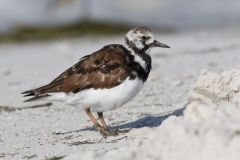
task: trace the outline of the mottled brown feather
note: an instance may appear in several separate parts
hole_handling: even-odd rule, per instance
[[[130,70],[126,62],[127,62],[126,56],[124,50],[124,48],[119,46],[109,45],[94,53],[90,55],[84,57],[77,63],[68,69],[47,85],[42,87],[24,92],[25,96],[38,96],[44,94],[55,92],[64,92],[66,93],[73,92],[75,93],[85,89],[91,88],[98,89],[107,88],[111,88],[118,85],[127,78]]]

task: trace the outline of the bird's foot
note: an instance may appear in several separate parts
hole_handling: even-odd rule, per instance
[[[106,129],[99,125],[94,127],[98,130],[96,131],[99,131],[101,135],[105,138],[109,137],[110,136],[117,136],[121,134],[124,134],[130,131],[128,130],[118,130],[120,129],[112,130]]]
[[[110,131],[118,135],[120,134],[124,134],[130,131],[130,129],[123,130],[117,129]]]
[[[117,135],[113,135],[110,131],[109,133],[109,130],[107,130],[101,126],[99,125],[95,125],[96,130],[105,138],[107,138],[109,136],[115,136]]]

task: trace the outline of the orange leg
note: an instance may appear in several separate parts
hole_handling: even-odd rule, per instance
[[[114,136],[110,133],[112,132],[110,132],[103,127],[98,123],[96,119],[92,114],[90,110],[90,108],[89,108],[85,109],[85,111],[86,113],[93,123],[95,128],[98,132],[100,132],[101,135],[105,138],[107,138],[107,136]]]
[[[90,108],[86,108],[88,109],[85,109],[85,111],[88,116],[94,124],[95,127],[100,127],[100,125],[97,121],[96,119],[92,114],[90,110]]]
[[[105,121],[103,117],[103,113],[102,112],[98,112],[98,114],[100,121],[102,125],[102,126],[98,123],[96,119],[92,114],[90,110],[90,108],[89,108],[85,109],[85,111],[86,113],[93,123],[95,128],[96,128],[96,130],[100,132],[101,135],[105,138],[107,138],[107,136],[116,136],[120,134],[118,133],[125,133],[129,131],[130,130],[119,130],[109,131]]]
[[[99,112],[97,113],[103,128],[106,130],[108,130],[108,128],[104,119],[103,114],[102,112]]]
[[[130,130],[120,130],[118,129],[110,131],[108,128],[108,126],[107,126],[103,116],[103,113],[101,112],[99,112],[97,113],[103,128],[108,131],[111,132],[112,135],[117,135],[121,133],[126,133]]]

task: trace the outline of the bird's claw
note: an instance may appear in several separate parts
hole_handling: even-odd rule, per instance
[[[130,131],[128,130],[118,130],[120,129],[112,130],[106,129],[101,126],[95,126],[95,127],[100,133],[104,138],[106,138],[110,136],[118,136],[120,134],[124,134]]]

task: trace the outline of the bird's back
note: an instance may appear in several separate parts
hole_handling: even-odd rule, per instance
[[[83,91],[83,90],[92,88],[95,89],[105,89],[114,87],[118,85],[122,82],[128,77],[131,70],[128,64],[129,59],[127,55],[127,50],[121,45],[115,44],[111,44],[113,45],[108,45],[90,55],[84,56],[80,61],[69,68],[48,84],[44,86],[34,89],[23,92],[24,96],[34,96],[26,101],[32,101],[41,99],[50,96],[49,92],[50,93],[62,92],[65,93],[75,93]]]

